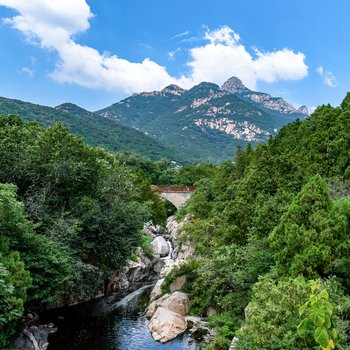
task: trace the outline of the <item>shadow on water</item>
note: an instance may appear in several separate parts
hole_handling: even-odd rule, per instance
[[[194,340],[185,334],[165,344],[161,344],[153,340],[147,327],[147,321],[145,315],[145,309],[148,303],[151,286],[146,286],[128,295],[118,302],[109,302],[107,298],[63,309],[49,311],[43,316],[47,319],[54,322],[58,327],[58,332],[50,336],[49,341],[50,343],[49,350],[61,350],[65,349],[76,350],[186,350],[195,350],[199,349]]]

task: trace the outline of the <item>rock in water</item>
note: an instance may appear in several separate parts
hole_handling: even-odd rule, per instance
[[[167,294],[154,301],[149,305],[147,309],[146,316],[149,320],[151,318],[159,307],[164,308],[183,316],[187,315],[189,308],[189,299],[186,293],[179,292],[175,292],[171,294]]]
[[[157,236],[152,242],[152,247],[154,254],[155,255],[159,255],[163,257],[168,255],[169,251],[169,247],[166,240],[161,236]]]
[[[149,329],[154,339],[163,343],[173,339],[185,331],[187,327],[186,322],[184,317],[174,312],[163,307],[159,307],[154,314],[148,326]]]
[[[187,315],[187,314],[189,310],[189,299],[187,294],[182,292],[173,292],[162,304],[162,306],[174,312],[183,316]]]

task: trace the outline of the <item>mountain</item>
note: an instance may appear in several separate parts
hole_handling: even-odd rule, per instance
[[[177,152],[170,149],[154,139],[135,129],[121,124],[116,121],[102,117],[70,103],[65,103],[54,108],[30,103],[17,100],[0,97],[0,115],[14,114],[20,117],[25,121],[34,121],[41,122],[45,127],[60,122],[64,123],[71,131],[81,136],[86,142],[92,146],[99,146],[111,151],[121,151],[137,153],[155,160],[163,158],[180,162],[183,162],[186,157]]]
[[[183,89],[175,85],[171,85],[160,91],[146,92],[135,94],[96,113],[108,119],[114,120],[142,131],[172,148],[185,152],[191,161],[208,161],[217,162],[232,158],[238,145],[244,146],[249,142],[256,143],[266,141],[271,135],[275,135],[279,128],[297,118],[303,119],[309,114],[305,106],[297,109],[283,99],[265,93],[253,91],[244,86],[240,79],[233,76],[220,87],[212,83],[204,82],[188,90]]]

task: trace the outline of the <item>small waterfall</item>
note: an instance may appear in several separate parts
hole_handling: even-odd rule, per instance
[[[172,256],[173,248],[172,244],[170,240],[167,240],[167,243],[169,247],[169,252],[167,256],[167,258],[171,258]]]
[[[167,244],[169,248],[169,251],[167,256],[159,258],[162,260],[171,259],[172,259],[172,256],[173,248],[172,244],[170,240],[166,240]]]
[[[128,304],[134,299],[143,293],[143,291],[154,286],[153,284],[149,284],[149,285],[144,286],[137,290],[127,295],[119,301],[117,302],[113,305],[113,309],[115,309],[126,306]]]

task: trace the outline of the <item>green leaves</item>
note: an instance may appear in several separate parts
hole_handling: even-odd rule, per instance
[[[327,347],[329,343],[329,336],[326,328],[321,326],[320,326],[316,328],[314,333],[314,337],[317,343],[320,344],[322,348]]]
[[[84,289],[89,269],[84,265],[94,265],[99,272],[121,268],[134,248],[140,243],[140,232],[143,222],[148,219],[148,208],[155,207],[154,212],[162,210],[154,204],[161,204],[159,198],[151,192],[148,183],[137,182],[134,175],[124,166],[119,163],[114,155],[97,148],[92,148],[84,144],[80,138],[71,134],[61,123],[45,129],[37,124],[25,124],[15,117],[1,118],[0,139],[0,234],[8,238],[10,250],[18,250],[33,280],[28,299],[32,307],[38,307],[41,303],[62,300],[69,294],[74,294],[77,289],[73,285],[77,284]],[[14,185],[2,185],[1,182],[10,182]]]
[[[321,287],[321,280],[309,282],[311,293],[308,301],[299,308],[299,313],[301,317],[304,313],[307,316],[301,322],[298,327],[298,333],[304,337],[306,332],[314,329],[313,336],[317,344],[319,344],[320,348],[324,350],[330,350],[335,348],[335,342],[337,338],[337,332],[333,324],[332,317],[334,306],[328,301],[329,297],[328,291],[324,288]]]

